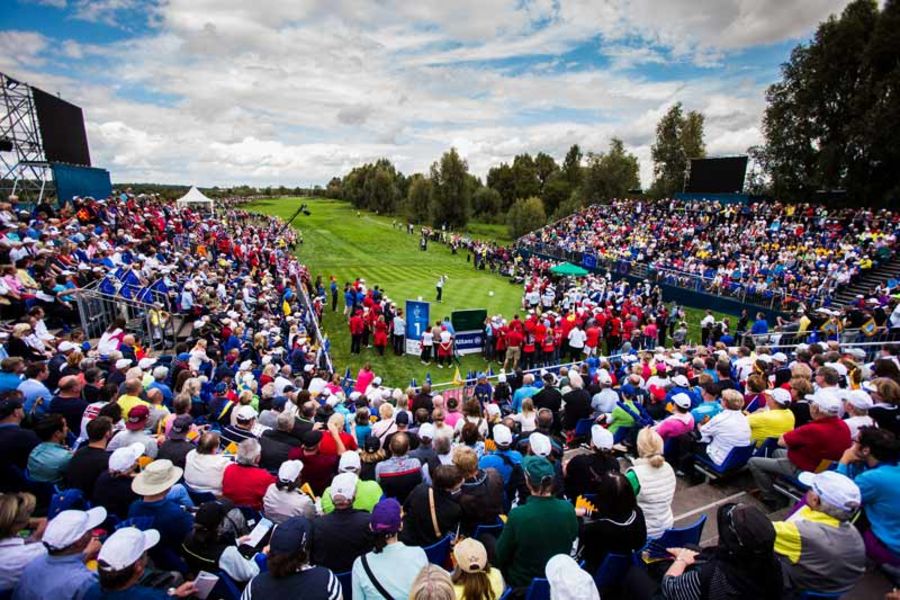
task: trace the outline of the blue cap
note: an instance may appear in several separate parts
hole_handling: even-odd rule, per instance
[[[227,384],[223,382],[219,382],[215,387],[215,393],[218,394],[222,394],[226,393],[228,388]]]
[[[295,554],[307,548],[311,533],[312,526],[310,521],[304,517],[293,517],[278,525],[273,532],[269,544],[270,550],[272,554]]]

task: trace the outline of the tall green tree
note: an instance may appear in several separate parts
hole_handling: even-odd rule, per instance
[[[601,154],[589,154],[587,166],[584,170],[584,179],[581,187],[582,203],[587,204],[625,197],[629,190],[639,187],[639,167],[637,157],[625,150],[622,140],[613,137],[608,152]]]
[[[538,197],[534,196],[528,198],[520,199],[515,202],[511,208],[507,216],[507,224],[510,236],[514,238],[517,238],[546,224],[546,215],[542,200]]]
[[[440,227],[446,224],[448,228],[461,228],[467,223],[471,210],[472,185],[468,173],[468,166],[466,161],[460,157],[456,149],[452,148],[431,166],[431,179],[430,220],[435,227]]]
[[[499,192],[490,187],[483,186],[476,189],[473,195],[473,213],[475,217],[481,220],[491,222],[498,213],[500,213],[502,202],[502,198]]]
[[[402,206],[402,214],[409,220],[414,223],[425,223],[429,221],[430,215],[431,181],[426,177],[418,173],[411,176],[407,195],[405,201]]]
[[[649,193],[656,197],[668,197],[683,189],[689,159],[705,157],[705,146],[703,139],[704,117],[700,112],[690,111],[686,115],[680,102],[673,105],[660,120],[656,129],[656,140],[651,149],[651,154],[654,165],[654,182]]]
[[[504,212],[508,210],[516,199],[516,188],[515,177],[512,169],[506,162],[489,169],[486,180],[487,186],[497,191],[501,197],[501,211]]]
[[[541,187],[541,182],[539,178],[537,167],[534,160],[529,153],[518,155],[513,159],[512,169],[515,185],[515,195],[516,199],[520,199],[539,195]]]
[[[559,167],[553,157],[543,152],[539,152],[534,158],[534,162],[541,191],[543,192],[550,177],[559,171]]]
[[[574,144],[570,148],[567,153],[563,163],[562,170],[572,189],[573,189],[581,184],[582,170],[582,164],[583,154],[578,144]]]

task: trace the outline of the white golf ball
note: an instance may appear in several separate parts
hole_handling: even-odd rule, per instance
[[[489,291],[488,294],[490,296],[494,296],[494,291]]]

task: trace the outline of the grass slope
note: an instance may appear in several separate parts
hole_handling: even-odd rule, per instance
[[[419,237],[392,227],[393,218],[358,211],[345,201],[303,198],[284,198],[256,202],[249,209],[287,219],[292,215],[301,202],[308,202],[312,215],[298,217],[292,224],[302,232],[304,242],[296,253],[309,268],[313,278],[320,274],[327,283],[331,275],[336,275],[341,291],[345,282],[363,276],[369,286],[379,285],[398,306],[405,307],[406,299],[422,299],[431,302],[431,318],[436,320],[449,315],[451,311],[470,308],[486,308],[489,314],[499,313],[509,318],[520,309],[522,288],[488,271],[475,271],[463,252],[454,256],[446,246],[430,243],[427,252],[419,251]],[[343,311],[343,297],[341,292],[337,313],[325,310],[323,329],[331,340],[332,354],[336,366],[341,372],[349,365],[354,374],[366,361],[391,386],[405,386],[414,377],[421,383],[429,371],[434,383],[449,381],[453,374],[433,365],[426,367],[415,356],[397,357],[390,353],[381,358],[372,350],[364,349],[362,355],[350,355],[350,337]],[[504,229],[494,225],[474,224],[472,229],[480,239],[492,238],[507,244]],[[461,371],[485,369],[487,365],[479,355],[469,355],[462,359]],[[700,310],[688,309],[690,336],[699,340]],[[440,274],[448,275],[443,304],[435,304],[435,283]]]

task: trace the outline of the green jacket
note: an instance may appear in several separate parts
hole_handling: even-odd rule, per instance
[[[534,577],[545,577],[545,567],[550,558],[558,554],[569,555],[578,533],[578,524],[573,505],[569,502],[552,497],[537,497],[533,496],[528,499],[527,503],[512,510],[496,546],[496,559],[506,581],[512,587],[527,587]]]
[[[356,493],[352,507],[355,509],[370,512],[382,497],[383,492],[379,484],[375,481],[363,480],[358,480],[356,488]],[[323,493],[320,499],[323,513],[327,514],[331,513],[334,509],[329,487]]]

